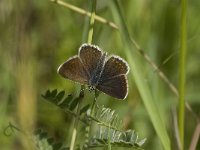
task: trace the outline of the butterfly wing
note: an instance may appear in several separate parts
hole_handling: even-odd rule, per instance
[[[102,56],[102,52],[101,49],[96,46],[87,44],[84,44],[80,47],[79,52],[79,56],[85,68],[85,69],[90,77],[92,77],[92,75],[93,75]]]
[[[126,75],[118,75],[120,76],[116,76],[107,80],[105,80],[99,83],[99,84],[95,87],[99,90],[115,98],[120,99],[125,99],[127,95],[128,91],[128,88],[127,79]]]
[[[84,67],[78,56],[75,56],[71,58],[62,64],[59,66],[61,67],[59,67],[57,72],[63,77],[69,79],[73,81],[78,82],[82,84],[88,84],[89,78],[89,77],[85,69],[84,68]]]
[[[127,74],[129,71],[129,67],[127,62],[118,56],[112,55],[106,62],[104,68],[101,78],[103,79],[101,80],[105,79],[114,78],[112,77],[120,75],[124,74]]]
[[[109,95],[119,99],[123,99],[126,98],[128,91],[128,87],[127,78],[126,76],[129,70],[128,63],[124,60],[121,58],[117,56],[111,56],[106,62],[100,79],[99,80],[98,85],[95,87],[99,90]]]

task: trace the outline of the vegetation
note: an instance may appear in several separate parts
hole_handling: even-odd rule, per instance
[[[0,144],[2,150],[20,149],[56,150],[95,149],[137,149],[160,150],[187,149],[191,150],[200,149],[199,139],[200,131],[200,110],[199,91],[200,87],[199,42],[200,21],[198,17],[200,5],[200,1],[174,1],[166,0],[162,1],[134,0],[127,1],[115,0],[87,1],[57,0],[31,1],[22,0],[18,1],[12,0],[1,0],[0,5],[0,73],[1,77],[0,92]],[[62,78],[56,72],[59,65],[70,57],[77,54],[78,48],[84,43],[93,43],[109,53],[118,55],[126,59],[130,67],[130,71],[128,75],[129,89],[128,97],[124,100],[118,100],[97,91],[90,93],[87,87]]]

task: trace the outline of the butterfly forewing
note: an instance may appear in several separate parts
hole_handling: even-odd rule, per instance
[[[79,52],[79,56],[81,60],[81,62],[82,62],[90,77],[92,77],[102,56],[102,51],[97,47],[93,45],[84,44],[80,47]]]
[[[105,64],[103,72],[100,80],[103,80],[111,78],[115,76],[121,75],[123,74],[127,74],[129,70],[128,63],[127,65],[126,61],[121,58],[117,56],[111,56],[107,61]]]
[[[120,99],[125,99],[127,95],[128,91],[128,88],[127,79],[126,75],[118,75],[120,76],[116,76],[112,78],[102,81],[104,82],[99,82],[99,84],[95,87],[99,90],[113,97]]]
[[[58,73],[65,78],[69,79],[73,81],[78,82],[82,84],[88,84],[89,77],[81,62],[79,57],[77,56],[75,56],[71,58],[62,64],[60,66],[58,69]]]
[[[126,96],[128,92],[128,87],[126,74],[128,73],[129,69],[128,64],[121,58],[117,56],[112,56],[106,61],[100,80],[99,78],[98,84],[96,88],[101,91],[109,95],[119,99],[124,99]]]

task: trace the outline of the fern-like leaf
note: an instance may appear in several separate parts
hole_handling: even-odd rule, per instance
[[[113,129],[108,129],[110,128],[106,127],[99,126],[99,128],[97,132],[94,137],[90,139],[88,146],[88,148],[101,147],[105,147],[110,143],[112,147],[124,147],[138,149],[142,149],[141,147],[144,143],[146,140],[147,139],[139,140],[138,141],[138,136],[136,132],[132,130],[122,131],[117,131]]]
[[[99,107],[96,107],[96,108],[95,112],[93,116],[89,116],[92,120],[98,123],[99,125],[111,128],[112,129],[121,131],[122,127],[122,121],[119,117],[117,113],[113,110],[109,109],[111,108],[106,108],[103,106]]]
[[[36,131],[34,135],[34,140],[36,147],[37,150],[66,150],[70,149],[68,147],[64,147],[62,143],[60,142],[55,142],[54,138],[50,137],[49,138],[47,132],[43,131],[40,129]]]
[[[144,143],[146,140],[147,139],[139,140],[138,141],[138,136],[136,132],[132,130],[123,131],[122,129],[123,125],[122,126],[122,121],[119,117],[117,113],[109,108],[105,108],[103,105],[102,107],[96,108],[95,114],[93,116],[89,116],[90,118],[98,124],[98,128],[96,132],[95,136],[92,137],[87,144],[88,148],[101,147],[109,146],[107,145],[110,143],[112,147],[127,147],[137,149],[141,149],[141,147]]]

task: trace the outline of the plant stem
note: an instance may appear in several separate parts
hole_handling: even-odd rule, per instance
[[[187,43],[186,45],[187,37],[187,25],[186,27],[187,21],[187,0],[181,0],[181,28],[180,35],[181,33],[180,42],[180,48],[179,65],[179,131],[180,141],[182,146],[181,149],[184,150],[184,122],[185,104],[185,69],[186,55]]]
[[[90,45],[92,43],[93,35],[94,26],[95,18],[96,4],[96,0],[92,0],[92,4],[91,15],[89,27],[88,36],[88,41],[87,41]],[[91,107],[91,110],[90,115],[94,115],[93,114],[94,109],[93,111],[96,101],[96,90],[95,93],[95,97]]]
[[[109,123],[109,127],[108,130],[109,128],[108,133],[108,150],[109,150],[113,149],[111,147],[111,142],[110,137],[111,139],[110,134],[110,125]]]
[[[91,111],[90,116],[93,117],[95,106],[97,99],[97,92],[95,88],[95,94],[93,102],[91,107]]]
[[[50,0],[50,1],[62,6],[63,6],[73,11],[86,16],[91,17],[91,13],[85,10],[73,5],[68,3],[61,0]],[[102,23],[110,26],[111,27],[115,29],[118,29],[117,25],[113,22],[109,21],[104,18],[97,15],[96,14],[94,18],[96,18],[94,19]]]
[[[77,115],[75,119],[74,124],[72,136],[70,147],[70,150],[74,150],[75,143],[77,134],[78,122],[79,122],[80,112],[82,101],[82,100],[84,97],[84,85],[82,85],[81,88],[79,96],[79,101],[77,109]]]
[[[92,0],[92,9],[90,21],[88,35],[88,41],[87,41],[90,45],[92,43],[93,35],[94,26],[95,18],[96,4],[96,0]],[[96,89],[95,91],[95,97],[91,107],[91,111],[90,114],[92,117],[93,113],[94,109],[93,111],[96,101]]]
[[[91,16],[89,24],[88,35],[87,43],[90,44],[92,43],[93,35],[93,31],[95,19],[96,4],[96,0],[92,0],[91,9],[91,13],[90,17]],[[91,109],[90,116],[93,115],[95,103],[96,103],[96,96],[95,94],[95,98],[92,104]],[[89,134],[87,134],[85,142],[83,149],[88,148],[87,145],[89,137]],[[91,124],[92,126],[91,121],[89,125],[87,128],[87,133],[90,133],[91,131]]]
[[[189,150],[196,150],[197,148],[198,143],[200,136],[200,124],[199,122],[196,126],[195,130],[193,134],[192,140],[190,145]]]
[[[95,15],[96,5],[96,0],[92,0],[92,11],[90,21],[90,26],[88,36],[88,43],[91,44],[92,43],[93,35],[93,31],[95,19]]]

